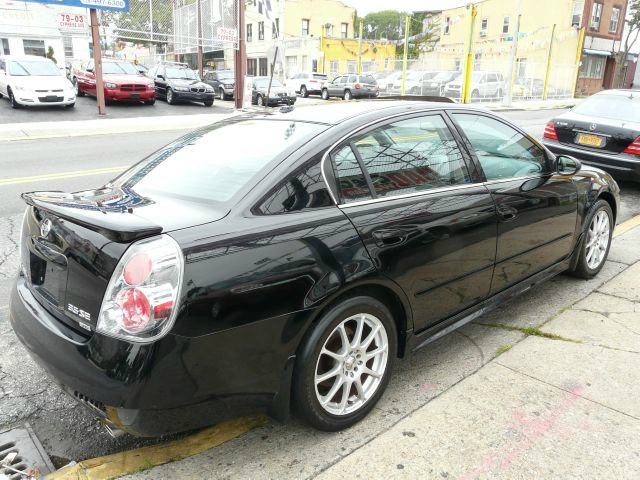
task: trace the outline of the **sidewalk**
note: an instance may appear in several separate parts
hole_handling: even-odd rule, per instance
[[[207,452],[125,477],[138,480],[147,479],[251,478],[255,479],[342,478],[464,479],[637,478],[640,467],[640,251],[640,228],[636,217],[617,231],[607,264],[598,277],[587,281],[561,275],[399,362],[386,393],[369,417],[350,429],[335,434],[318,432],[292,420],[284,426],[275,421]]]
[[[113,119],[101,119],[77,121],[41,122],[5,124],[0,125],[0,142],[26,140],[112,134],[195,129],[228,117],[238,112],[230,109],[229,113],[144,117]],[[569,108],[575,105],[580,99],[566,99],[562,100],[534,101],[513,102],[509,108],[501,104],[486,104],[480,103],[472,105],[499,112],[512,111]],[[308,105],[328,103],[320,98],[315,99],[305,99],[305,105],[300,105],[295,108],[303,108]]]

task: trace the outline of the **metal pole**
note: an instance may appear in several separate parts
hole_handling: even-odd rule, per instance
[[[325,63],[326,55],[324,45],[324,41],[325,29],[324,25],[321,25],[320,49],[320,54],[322,55],[321,72],[321,73],[325,74]]]
[[[278,53],[279,46],[277,45],[276,44],[275,50],[274,57],[273,61],[271,65],[271,70],[268,88],[266,97],[266,101],[265,106],[268,107],[269,103],[270,90],[271,88],[275,65]]]
[[[407,15],[405,17],[404,46],[403,59],[402,77],[401,88],[401,95],[405,95],[405,85],[407,65],[408,53],[408,37],[410,17],[411,16]]]
[[[547,63],[546,67],[544,84],[543,91],[543,100],[547,100],[548,96],[548,92],[549,80],[551,65],[552,53],[556,24],[553,24],[551,35],[550,42],[547,59]]]
[[[153,28],[153,0],[149,0],[150,10],[150,27],[151,33],[150,37],[153,42],[154,37]]]
[[[473,61],[474,63],[473,52],[475,19],[477,15],[477,7],[471,4],[471,8],[469,20],[469,27],[467,51],[461,93],[461,99],[463,103],[469,103],[471,96],[471,83],[473,68]]]
[[[238,3],[238,47],[235,53],[234,64],[235,62],[235,90],[234,94],[235,104],[235,108],[241,109],[243,105],[244,89],[244,74],[246,67],[246,55],[245,32],[245,0],[236,0]]]
[[[572,97],[576,98],[575,97],[577,92],[577,84],[579,76],[580,65],[582,57],[582,52],[584,44],[585,32],[585,27],[580,28],[576,58],[576,67],[575,72],[573,89],[573,93]]]
[[[517,55],[517,48],[520,28],[521,10],[521,4],[522,0],[516,0],[516,25],[513,37],[509,70],[507,75],[506,92],[504,103],[505,106],[510,106],[512,101],[512,88],[514,80],[514,72]]]
[[[358,52],[357,69],[357,73],[361,75],[362,69],[362,42],[363,26],[363,22],[361,19],[359,26]]]
[[[201,79],[204,77],[203,72],[203,58],[202,35],[202,25],[201,4],[201,0],[197,0],[197,16],[198,38],[197,60],[198,66],[198,71]]]
[[[90,9],[90,21],[93,46],[94,68],[94,74],[96,82],[96,91],[97,103],[99,115],[105,115],[106,113],[104,90],[102,71],[102,56],[100,40],[99,26],[96,9]]]

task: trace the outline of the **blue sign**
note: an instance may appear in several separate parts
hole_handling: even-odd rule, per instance
[[[91,8],[101,10],[110,10],[122,12],[129,12],[129,0],[23,0],[27,2],[50,4],[68,7]]]

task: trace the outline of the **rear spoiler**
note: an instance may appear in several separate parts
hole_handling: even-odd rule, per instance
[[[134,214],[132,209],[120,211],[108,210],[95,204],[73,204],[73,196],[59,192],[30,192],[20,195],[26,204],[48,212],[99,233],[110,240],[120,243],[130,242],[137,239],[160,234],[164,228]]]

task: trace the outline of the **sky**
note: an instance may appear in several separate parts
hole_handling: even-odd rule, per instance
[[[362,16],[368,13],[392,9],[402,11],[411,11],[440,10],[460,6],[469,2],[462,0],[340,0],[347,5],[357,9],[358,15]]]

